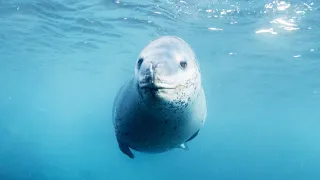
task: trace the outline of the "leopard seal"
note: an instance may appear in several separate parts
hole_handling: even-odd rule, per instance
[[[162,36],[152,41],[143,48],[138,57],[135,64],[133,77],[122,85],[117,94],[113,103],[112,116],[115,134],[119,149],[130,158],[135,158],[131,150],[147,153],[161,153],[176,148],[188,149],[186,142],[190,141],[197,136],[199,131],[204,125],[207,113],[207,109],[205,93],[202,85],[200,69],[195,53],[189,44],[179,37],[173,36]]]

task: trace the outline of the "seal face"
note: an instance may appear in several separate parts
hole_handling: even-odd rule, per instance
[[[183,39],[173,36],[163,36],[153,41],[144,48],[139,55],[136,62],[134,76],[129,82],[125,83],[119,91],[114,101],[113,114],[113,123],[115,128],[115,132],[120,150],[131,158],[135,157],[129,148],[139,151],[149,153],[158,153],[167,151],[171,149],[180,147],[186,149],[186,142],[196,137],[200,129],[205,122],[207,110],[204,91],[202,87],[200,69],[195,54],[189,45]]]

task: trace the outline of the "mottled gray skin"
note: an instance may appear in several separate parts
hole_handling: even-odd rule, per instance
[[[122,86],[117,95],[114,102],[113,113],[113,123],[117,140],[120,150],[131,158],[135,158],[130,149],[147,153],[159,153],[180,147],[185,148],[185,142],[194,139],[205,122],[207,111],[205,94],[201,82],[201,75],[197,59],[192,49],[185,41],[180,38],[172,36],[163,36],[153,41],[144,48],[137,59],[134,76]]]

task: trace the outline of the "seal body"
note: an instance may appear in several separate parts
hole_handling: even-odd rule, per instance
[[[120,150],[131,158],[135,158],[130,148],[140,152],[151,153],[161,153],[176,148],[187,148],[185,143],[197,136],[199,131],[205,122],[207,111],[205,94],[201,82],[201,76],[198,62],[194,53],[190,46],[183,39],[173,36],[163,36],[149,43],[141,52],[136,63],[134,76],[122,86],[115,98],[112,115],[115,133]]]

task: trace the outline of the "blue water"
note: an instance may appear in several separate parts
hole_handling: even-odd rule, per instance
[[[187,0],[183,1],[167,0],[144,0],[126,1],[94,0],[86,1],[64,0],[0,0],[0,180],[28,179],[37,180],[77,179],[110,180],[198,180],[320,180],[320,3],[315,1],[225,0]],[[133,73],[135,61],[140,51],[148,42],[162,35],[176,35],[186,40],[194,50],[199,59],[204,87],[207,95],[208,115],[205,127],[200,131],[199,136],[189,143],[189,152],[178,149],[166,153],[154,155],[137,153],[134,161],[120,152],[115,139],[111,116],[112,103],[118,89]]]

